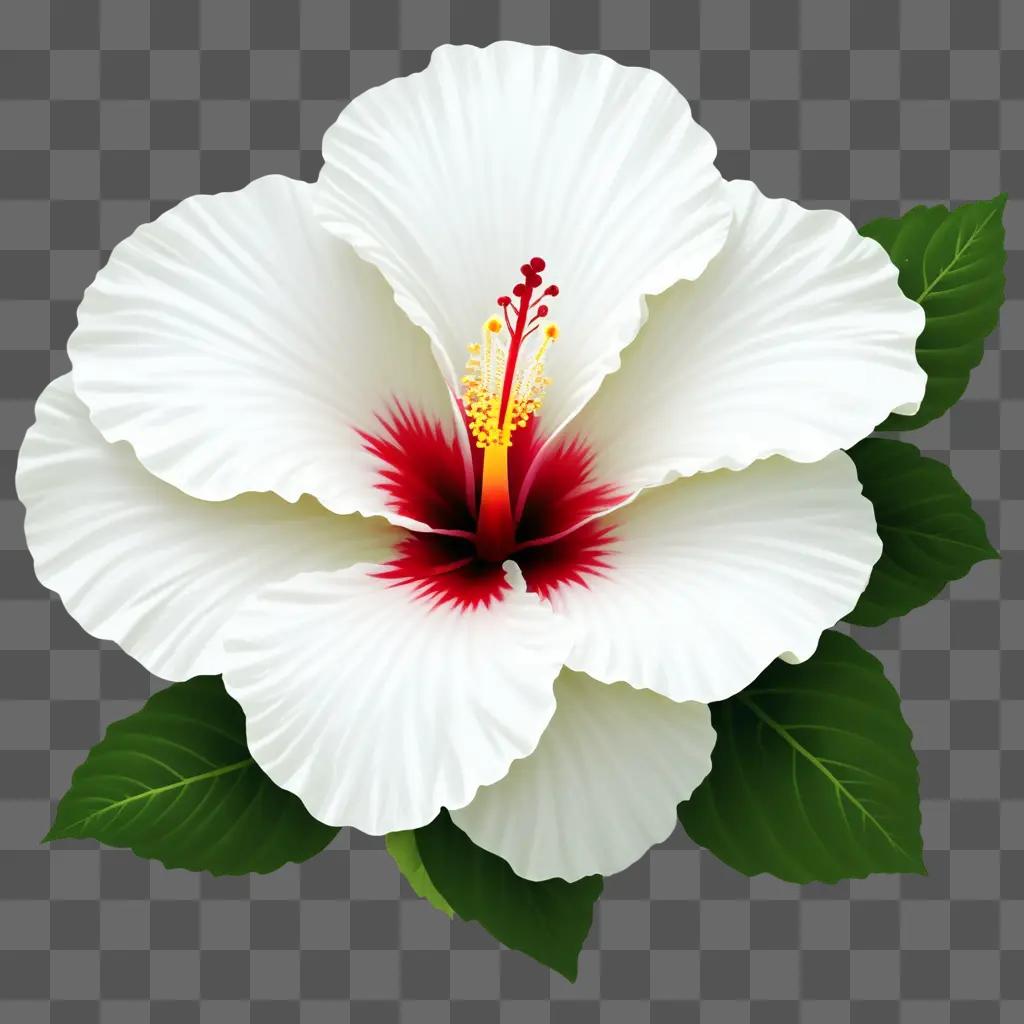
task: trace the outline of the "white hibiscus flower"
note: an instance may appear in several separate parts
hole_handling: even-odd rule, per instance
[[[38,575],[89,633],[118,643],[151,671],[170,680],[217,672],[246,713],[248,742],[259,765],[322,821],[378,834],[425,825],[444,807],[471,838],[531,880],[622,870],[672,831],[676,808],[707,774],[714,737],[706,704],[743,690],[775,657],[808,658],[822,633],[854,606],[881,551],[872,513],[845,449],[894,411],[913,412],[926,384],[913,352],[924,313],[902,295],[889,257],[842,216],[764,197],[748,182],[721,182],[711,137],[693,122],[686,101],[657,73],[549,48],[502,43],[483,48],[442,46],[426,71],[373,89],[351,102],[325,137],[325,167],[316,185],[268,176],[235,193],[192,197],[121,243],[85,294],[69,349],[73,370],[46,388],[20,456],[17,483]]]

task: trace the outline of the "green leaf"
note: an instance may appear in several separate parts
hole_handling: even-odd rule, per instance
[[[979,561],[1000,557],[987,539],[985,523],[971,507],[971,501],[945,464],[923,456],[915,446],[889,439],[867,438],[849,451],[866,495],[873,505],[884,550],[855,609],[845,617],[851,623],[873,627],[922,605],[937,595],[947,583],[962,577]]]
[[[881,218],[861,228],[861,233],[881,243],[899,270],[899,283],[903,293],[923,306],[927,321],[916,347],[917,359],[929,376],[921,409],[912,416],[892,414],[879,426],[883,430],[910,430],[941,416],[964,393],[971,370],[981,361],[986,337],[995,329],[1004,294],[1005,235],[1001,218],[1008,197],[1005,193],[993,199],[964,205],[951,212],[946,207],[915,207],[898,219]]]
[[[417,846],[428,875],[455,912],[464,920],[475,920],[507,947],[524,952],[572,981],[576,979],[578,955],[592,924],[593,905],[604,887],[600,876],[589,876],[571,884],[561,879],[533,882],[519,878],[504,860],[476,846],[451,820],[447,812],[443,811],[432,823],[416,831]]]
[[[749,876],[765,872],[794,883],[829,882],[881,872],[923,872],[917,764],[911,745],[911,734],[900,713],[899,700],[876,659],[843,634],[827,632],[813,657],[799,666],[776,661],[745,691],[710,708],[717,737],[710,773],[688,802],[679,805],[680,818],[690,837],[737,870]]]
[[[71,786],[60,803],[53,825],[44,840],[93,838],[112,846],[131,848],[138,856],[160,860],[166,867],[226,874],[273,871],[286,862],[307,860],[326,846],[338,831],[313,819],[296,796],[278,788],[255,764],[246,747],[244,714],[217,677],[199,677],[173,685],[151,697],[140,711],[113,724],[74,774]]]
[[[394,860],[401,873],[406,879],[415,893],[451,919],[454,911],[433,884],[420,857],[414,830],[408,830],[389,833],[385,841],[387,850]]]

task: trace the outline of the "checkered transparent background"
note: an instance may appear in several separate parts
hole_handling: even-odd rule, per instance
[[[0,1019],[11,1024],[235,1024],[545,1023],[892,1024],[1007,1024],[1024,1015],[1024,254],[1024,2],[1004,0],[391,0],[0,0],[0,723]],[[68,367],[64,348],[83,289],[119,239],[188,194],[237,188],[268,171],[315,178],[321,134],[350,95],[424,64],[432,47],[447,40],[485,43],[499,36],[604,51],[619,61],[653,66],[679,86],[718,141],[723,173],[753,178],[766,192],[843,210],[859,222],[924,202],[955,202],[1008,191],[1009,287],[1002,325],[960,406],[912,438],[930,453],[949,460],[1005,552],[1002,564],[984,563],[927,608],[859,638],[882,657],[901,690],[921,762],[928,875],[801,887],[739,876],[676,836],[629,871],[609,881],[575,987],[495,943],[476,926],[449,922],[410,895],[377,841],[350,832],[314,861],[264,877],[218,879],[173,871],[88,843],[37,845],[72,771],[109,722],[135,710],[157,684],[126,656],[84,634],[34,580],[12,482],[15,455],[41,388]]]

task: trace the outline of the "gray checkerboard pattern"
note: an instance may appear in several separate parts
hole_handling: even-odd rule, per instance
[[[521,1024],[786,1024],[1003,1024],[1024,1020],[1024,222],[1024,41],[1024,2],[1016,0],[310,0],[0,0],[0,698],[0,1019],[11,1024],[294,1024]],[[859,633],[900,686],[922,766],[927,878],[879,877],[831,887],[742,878],[676,836],[609,883],[575,986],[496,944],[476,926],[448,921],[411,896],[377,840],[349,832],[312,862],[265,877],[218,879],[172,871],[90,843],[37,845],[72,771],[109,722],[131,713],[158,683],[116,649],[86,636],[34,579],[12,484],[15,456],[39,390],[67,367],[65,344],[81,293],[115,242],[186,195],[238,188],[267,171],[315,178],[321,134],[350,95],[424,64],[432,47],[447,40],[480,43],[503,37],[606,52],[622,62],[653,66],[678,85],[718,140],[723,173],[753,178],[766,192],[843,210],[860,222],[923,202],[963,201],[1008,190],[1009,290],[1001,327],[959,407],[913,439],[954,467],[1005,553],[899,624]]]

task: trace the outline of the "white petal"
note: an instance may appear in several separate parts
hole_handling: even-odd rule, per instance
[[[127,445],[106,443],[89,421],[86,408],[73,393],[70,374],[49,384],[37,403],[35,424],[28,431],[21,450],[16,479],[18,495],[26,508],[25,531],[40,582],[60,595],[70,614],[92,635],[114,641],[156,675],[175,680],[222,670],[222,628],[243,600],[258,586],[314,568],[337,569],[368,558],[384,558],[401,532],[379,520],[335,516],[308,498],[293,506],[272,495],[247,495],[222,503],[201,502],[152,477],[138,462]]]
[[[195,497],[218,501],[248,491],[273,491],[291,502],[308,492],[334,512],[384,513],[384,494],[374,486],[378,464],[364,449],[357,430],[376,427],[375,417],[396,398],[429,415],[451,421],[450,399],[424,337],[397,309],[387,283],[346,246],[321,228],[311,214],[311,185],[270,175],[235,193],[192,196],[121,243],[85,294],[69,346],[76,389],[100,431],[108,441],[128,440],[149,471]]]
[[[616,532],[608,569],[581,585],[562,587],[552,593],[552,605],[577,629],[577,640],[566,664],[605,682],[623,680],[636,687],[653,689],[675,700],[717,701],[745,688],[775,658],[790,651],[800,660],[814,652],[821,633],[854,607],[882,550],[870,502],[863,497],[852,460],[840,451],[815,464],[798,464],[776,456],[738,472],[725,470],[684,479],[647,491],[605,520]]]
[[[512,761],[531,752],[554,711],[553,685],[571,641],[565,627],[535,595],[527,593],[519,571],[506,562],[510,587],[498,601],[468,611],[418,598],[410,587],[392,585],[376,576],[380,566],[359,565],[339,573],[312,573],[266,588],[245,605],[228,632],[225,686],[246,711],[248,745],[257,762],[278,785],[297,794],[318,820],[378,834],[421,826],[432,820],[442,806],[457,808],[469,802],[478,787],[502,778]]]
[[[777,452],[799,462],[813,461],[863,438],[892,411],[914,412],[923,394],[926,375],[915,360],[915,340],[925,325],[923,309],[900,292],[895,267],[878,243],[860,236],[850,221],[834,211],[808,211],[786,200],[764,198],[751,183],[736,181],[725,187],[736,213],[727,244],[698,282],[681,284],[652,303],[649,321],[623,358],[622,369],[608,380],[575,424],[598,451],[598,472],[626,487],[652,486],[682,475],[721,468],[739,469]]]
[[[638,691],[623,683],[607,685],[566,669],[555,683],[557,711],[533,754],[513,764],[505,779],[480,790],[468,806],[452,814],[453,820],[478,845],[504,858],[519,876],[536,881],[558,876],[570,882],[590,874],[608,875],[624,869],[670,835],[676,824],[676,805],[688,798],[709,771],[715,738],[707,705],[691,702],[677,703],[650,691]]]
[[[578,409],[618,364],[620,350],[631,341],[646,314],[643,296],[660,292],[679,280],[696,278],[723,244],[729,221],[711,137],[693,121],[686,101],[663,77],[647,69],[620,66],[602,55],[578,55],[555,48],[499,42],[485,48],[441,46],[425,71],[372,89],[353,100],[326,134],[317,208],[325,224],[379,268],[395,289],[397,303],[434,339],[440,360],[453,377],[462,371],[468,343],[478,339],[480,326],[519,279],[519,265],[537,255],[546,260],[545,282],[558,284],[562,293],[549,304],[562,336],[546,362],[553,381],[544,414],[553,429]]]

